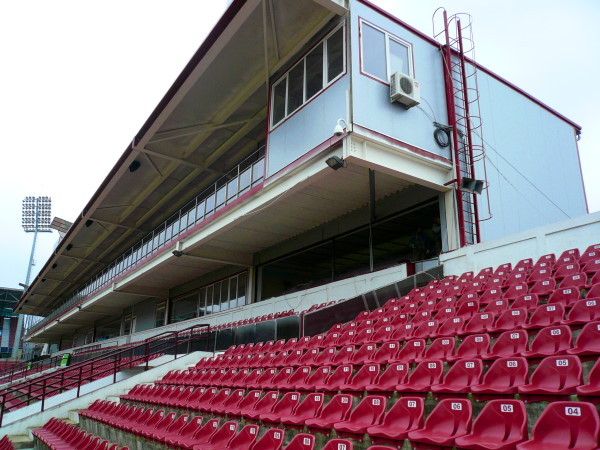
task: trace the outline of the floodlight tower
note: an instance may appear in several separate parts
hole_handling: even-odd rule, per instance
[[[25,284],[25,290],[29,287],[32,268],[34,264],[34,258],[38,233],[43,232],[53,232],[50,227],[51,221],[51,198],[46,196],[27,196],[22,202],[22,227],[26,233],[34,233],[33,242],[29,260]],[[23,314],[19,314],[18,318],[17,329],[15,335],[15,340],[12,352],[12,357],[16,358],[21,337],[23,322]]]

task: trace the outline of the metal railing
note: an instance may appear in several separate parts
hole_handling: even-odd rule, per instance
[[[120,370],[144,364],[143,369],[148,371],[148,364],[152,357],[161,354],[173,354],[174,359],[194,351],[192,343],[205,339],[206,343],[205,351],[209,351],[210,329],[209,324],[197,324],[183,330],[162,333],[126,349],[120,349],[73,364],[62,370],[41,376],[29,381],[15,384],[6,389],[0,391],[0,428],[7,409],[14,410],[24,407],[36,402],[41,402],[41,411],[45,410],[45,402],[50,397],[68,391],[76,389],[76,397],[80,397],[82,384],[90,382],[112,375],[114,384],[117,380],[117,374]]]
[[[10,383],[15,380],[59,366],[62,360],[62,355],[44,359],[33,362],[29,361],[22,362],[10,368],[0,372],[0,384]]]
[[[179,236],[241,196],[264,180],[264,147],[261,147],[209,187],[116,259],[100,272],[92,277],[91,281],[58,306],[47,316],[31,327],[27,333],[27,337],[47,324],[80,302],[93,293],[105,287],[118,277],[138,264],[156,251],[168,245]]]

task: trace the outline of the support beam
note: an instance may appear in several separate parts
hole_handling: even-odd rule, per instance
[[[118,287],[116,283],[113,283],[112,287],[112,291],[117,293],[124,294],[139,296],[152,297],[163,298],[167,298],[169,294],[169,290],[167,289],[148,287],[139,286],[123,287]]]
[[[194,163],[186,160],[161,153],[144,148],[139,148],[135,150],[137,150],[144,154],[155,156],[161,158],[168,160],[177,162],[184,165],[203,170],[219,174],[220,175],[225,175],[225,172],[224,172],[209,168],[207,165]]]
[[[180,255],[186,258],[191,258],[203,261],[210,262],[222,263],[222,264],[239,266],[244,267],[250,267],[250,265],[234,261],[224,260],[199,256],[187,254],[183,253],[185,254]]]
[[[251,121],[256,121],[255,117],[250,119],[239,120],[230,122],[216,123],[207,123],[190,126],[156,133],[149,141],[148,143],[154,143],[187,136],[229,127],[232,126],[242,125]]]

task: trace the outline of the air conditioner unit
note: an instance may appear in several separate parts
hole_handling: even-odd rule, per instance
[[[404,105],[407,109],[420,104],[420,85],[416,80],[409,76],[399,72],[397,72],[392,74],[390,81],[390,100],[393,102],[398,102]]]

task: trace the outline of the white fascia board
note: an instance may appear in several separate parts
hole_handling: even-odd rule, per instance
[[[347,13],[348,9],[346,3],[348,2],[345,0],[312,0],[316,3],[330,10],[336,14],[341,16]]]
[[[376,166],[377,170],[423,185],[427,186],[439,191],[449,191],[451,187],[444,185],[453,179],[453,167],[451,163],[430,158],[416,153],[399,145],[394,145],[371,136],[360,134],[355,131],[347,139],[344,146],[344,158],[357,164],[372,167]]]

